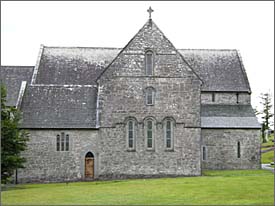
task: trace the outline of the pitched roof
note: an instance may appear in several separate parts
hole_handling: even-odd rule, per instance
[[[96,101],[97,89],[93,86],[71,85],[61,85],[57,86],[45,85],[32,85],[27,87],[26,91],[22,101],[21,108],[20,108],[23,113],[23,122],[21,126],[23,128],[96,128]]]
[[[201,105],[201,127],[204,128],[261,128],[260,124],[259,124],[251,105]]]
[[[200,77],[203,81],[202,91],[238,91],[251,92],[249,84],[246,73],[243,66],[242,62],[237,50],[217,50],[183,49],[178,49],[184,58]]]
[[[66,84],[87,85],[91,85],[95,84],[95,80],[102,71],[113,59],[118,53],[121,49],[113,48],[105,48],[83,47],[43,47],[36,78],[35,83],[38,84],[57,84],[61,85]]]
[[[108,66],[102,72],[97,79],[98,79],[108,70],[112,68],[117,67],[117,64],[121,64],[115,69],[118,69],[116,73],[117,75],[122,70],[124,76],[123,68],[121,68],[124,63],[121,59],[125,58],[124,54],[125,55],[133,54],[132,59],[134,61],[141,61],[137,58],[135,59],[134,55],[141,55],[145,53],[143,52],[151,47],[157,55],[175,55],[177,58],[177,60],[171,61],[175,64],[171,68],[171,70],[175,69],[179,69],[174,67],[180,67],[180,71],[184,71],[188,73],[191,77],[193,76],[201,82],[201,79],[196,73],[190,65],[186,63],[182,56],[170,41],[158,27],[151,18],[149,19],[137,33],[133,37],[126,45],[118,54]],[[178,72],[177,75],[181,77],[182,73]]]
[[[4,85],[6,86],[7,92],[7,100],[6,104],[9,106],[15,106],[17,101],[22,81],[26,81],[30,83],[34,67],[32,66],[1,66],[0,75],[1,80]]]
[[[95,84],[95,81],[105,68],[111,63],[121,50],[120,48],[104,48],[82,47],[43,47],[42,55],[40,61],[37,75],[35,83],[42,84],[67,84],[90,85]],[[186,61],[203,82],[202,91],[230,91],[235,92],[239,91],[247,92],[251,92],[248,80],[240,56],[236,50],[225,50],[181,49],[177,49]]]

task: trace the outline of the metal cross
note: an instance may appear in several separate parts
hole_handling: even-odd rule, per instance
[[[151,7],[151,5],[147,11],[149,14],[149,19],[151,19],[151,13],[154,11]]]

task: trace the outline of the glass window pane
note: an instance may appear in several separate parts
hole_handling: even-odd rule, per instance
[[[129,131],[132,131],[133,129],[133,122],[131,121],[130,120],[128,125],[129,129],[128,127]]]
[[[167,130],[170,130],[171,128],[171,122],[169,121],[168,120],[166,126]]]
[[[60,151],[60,135],[57,135],[56,143],[56,147],[57,151]]]
[[[149,53],[146,53],[146,74],[148,75],[152,75],[153,65],[153,56],[151,52],[147,52]]]
[[[166,131],[166,139],[171,139],[171,131]]]
[[[240,142],[238,142],[237,147],[237,156],[239,159],[241,155],[240,152]]]
[[[133,148],[133,139],[129,139],[129,148]]]
[[[129,131],[128,134],[129,139],[133,139],[133,131]]]
[[[65,141],[64,133],[61,133],[61,151],[64,151]]]
[[[148,148],[152,148],[153,144],[152,146],[153,140],[153,122],[150,120],[148,120],[147,123],[147,146]]]
[[[66,135],[66,151],[69,151],[69,135]]]
[[[148,130],[152,130],[152,121],[148,120],[150,121],[147,121],[147,128]]]
[[[152,95],[148,94],[147,95],[147,104],[149,105],[153,104],[153,102]]]
[[[206,149],[207,148],[203,147],[203,160],[206,160]]]
[[[147,138],[147,144],[148,148],[152,148],[152,138]],[[152,136],[152,134],[149,134],[151,132],[148,132],[148,135],[149,137],[149,135]]]
[[[129,148],[133,148],[134,146],[134,123],[133,121],[129,121],[128,124],[128,146]]]
[[[167,148],[171,148],[171,139],[167,139],[166,142],[166,146]]]

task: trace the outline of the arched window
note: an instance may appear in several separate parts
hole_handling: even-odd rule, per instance
[[[128,147],[129,149],[133,149],[134,147],[134,124],[133,120],[130,120],[128,123]]]
[[[62,132],[61,135],[61,151],[64,151],[65,145],[65,139],[64,132]]]
[[[149,87],[145,89],[146,104],[147,105],[154,105],[155,97],[155,92],[154,88],[150,87]]]
[[[59,133],[56,137],[56,150],[59,151],[60,151],[60,137]]]
[[[165,129],[165,140],[166,148],[171,149],[172,147],[172,124],[171,120],[167,119],[169,120],[166,120]]]
[[[150,50],[146,52],[145,57],[145,67],[146,75],[150,75],[149,76],[153,75],[153,52]]]
[[[145,121],[146,135],[146,143],[147,149],[154,149],[154,130],[155,132],[154,120],[150,118]]]
[[[65,143],[66,141],[65,147],[66,145],[65,150],[68,151],[69,151],[69,135],[67,133],[66,138]]]
[[[127,120],[126,129],[126,135],[127,149],[130,150],[135,150],[135,144],[136,132],[137,122],[134,118],[130,118]]]
[[[173,119],[171,118],[165,118],[163,122],[164,128],[164,138],[165,142],[164,140],[165,147],[166,149],[171,150],[173,149],[174,141],[174,123],[175,123]]]
[[[237,147],[237,158],[240,158],[241,157],[241,153],[240,142],[238,140]]]

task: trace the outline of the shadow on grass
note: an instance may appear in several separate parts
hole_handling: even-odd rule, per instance
[[[27,189],[27,187],[20,185],[5,185],[3,186],[2,184],[1,189],[1,191],[5,191],[18,190]]]

